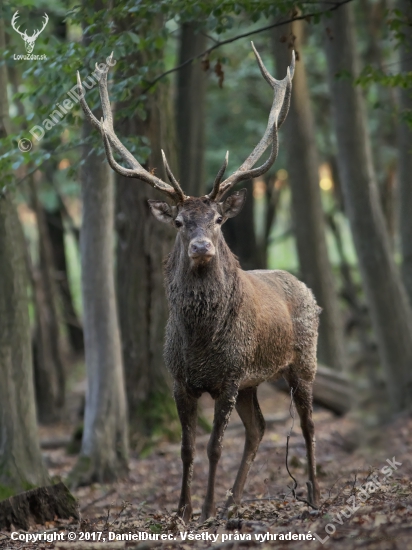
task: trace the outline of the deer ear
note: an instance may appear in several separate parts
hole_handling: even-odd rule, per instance
[[[231,218],[239,214],[243,207],[246,199],[247,189],[242,189],[234,193],[225,199],[225,201],[220,204],[222,215],[226,218]]]
[[[154,200],[148,200],[149,206],[154,216],[160,221],[164,223],[172,223],[176,215],[176,207],[171,206],[165,202]]]

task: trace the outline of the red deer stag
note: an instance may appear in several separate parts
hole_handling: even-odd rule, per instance
[[[239,169],[222,182],[228,159],[228,154],[209,194],[200,198],[186,196],[171,171],[163,153],[165,170],[170,181],[170,186],[142,167],[115,135],[107,87],[107,73],[102,73],[99,84],[104,119],[97,121],[83,97],[81,103],[87,118],[101,131],[109,164],[119,174],[144,181],[168,196],[174,204],[153,200],[149,201],[151,210],[158,220],[172,225],[178,230],[174,246],[165,263],[165,282],[170,313],[166,331],[164,358],[174,380],[174,395],[182,428],[182,446],[183,478],[178,510],[185,521],[191,519],[192,509],[190,488],[193,470],[197,416],[197,400],[203,392],[209,392],[215,401],[213,428],[207,450],[209,461],[209,478],[200,521],[215,515],[214,488],[217,465],[221,455],[223,435],[232,411],[235,406],[245,427],[246,438],[241,465],[225,508],[240,501],[247,476],[264,432],[265,424],[257,398],[257,385],[283,375],[292,390],[306,444],[309,476],[308,489],[310,503],[317,507],[320,495],[316,477],[314,425],[312,419],[312,386],[316,370],[317,335],[320,310],[311,291],[291,274],[278,270],[243,271],[224,239],[221,229],[223,223],[240,212],[246,197],[244,189],[222,200],[225,194],[240,181],[260,176],[270,168],[276,159],[278,148],[278,130],[288,113],[294,68],[294,56],[285,78],[279,82],[269,74],[252,43],[262,75],[275,92],[267,128],[260,142]],[[260,167],[252,168],[270,144],[270,157]],[[112,147],[129,167],[121,167],[113,157]]]

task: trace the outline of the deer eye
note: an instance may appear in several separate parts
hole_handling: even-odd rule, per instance
[[[223,221],[223,217],[219,216],[216,220],[217,225],[218,224],[221,224]]]
[[[183,225],[182,221],[181,221],[177,219],[174,222],[175,226],[178,228],[182,227]]]

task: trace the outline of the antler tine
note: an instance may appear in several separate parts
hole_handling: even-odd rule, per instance
[[[103,140],[108,161],[111,167],[122,176],[139,179],[148,183],[153,187],[166,194],[176,202],[181,202],[185,197],[178,183],[177,188],[168,184],[145,169],[141,165],[120,141],[114,132],[113,123],[113,119],[107,87],[107,70],[102,71],[96,66],[97,69],[101,74],[99,81],[99,89],[103,113],[103,117],[100,122],[94,115],[86,102],[79,72],[77,72],[77,85],[81,92],[79,101],[86,116],[90,123],[102,133]],[[111,145],[121,157],[130,167],[130,169],[123,167],[116,162],[113,156]],[[113,53],[108,59],[111,60]]]
[[[229,156],[229,151],[227,151],[225,156],[225,160],[216,177],[213,187],[212,191],[208,196],[211,200],[215,200],[218,195],[221,181],[227,168]]]
[[[83,89],[82,85],[79,71],[77,71],[77,86],[81,91],[80,100],[79,98],[80,104],[87,118],[92,125],[96,128],[100,130],[101,129],[100,124],[100,123],[94,115],[88,105],[84,97]]]
[[[113,129],[113,119],[108,92],[107,82],[107,78],[108,70],[102,72],[98,67],[96,62],[96,69],[101,73],[101,77],[99,81],[99,90],[104,118],[109,124],[110,128]],[[110,65],[113,57],[113,51],[107,60]]]
[[[240,181],[260,176],[268,170],[272,166],[276,159],[278,150],[278,144],[277,131],[286,118],[289,108],[294,70],[295,64],[295,56],[293,51],[291,64],[287,71],[286,77],[282,80],[277,80],[270,75],[263,63],[252,41],[252,46],[260,69],[263,76],[274,90],[274,97],[273,102],[269,116],[267,127],[263,136],[260,141],[249,156],[239,168],[221,184],[216,192],[214,191],[216,200],[220,200],[234,185]],[[271,153],[269,157],[265,163],[258,167],[253,169],[253,167],[265,151],[270,144],[272,144]]]
[[[182,202],[185,200],[185,195],[178,182],[171,171],[170,167],[169,166],[164,152],[163,149],[161,150],[164,167],[171,184],[174,189]]]
[[[131,168],[139,168],[144,169],[141,166],[133,156],[123,145],[114,133],[113,127],[112,116],[110,108],[110,102],[108,98],[107,85],[107,73],[99,70],[102,74],[99,83],[99,88],[102,104],[103,114],[109,125],[109,137],[112,144],[121,157],[128,163]],[[77,86],[82,91],[79,101],[86,116],[92,125],[99,130],[101,130],[101,124],[92,112],[87,103],[83,92],[84,90],[82,86],[79,72],[77,70]],[[104,95],[104,84],[106,87],[106,92]],[[109,106],[109,110],[107,110],[107,102]],[[103,84],[101,87],[101,82],[103,79]]]
[[[107,131],[105,126],[106,124],[102,117],[100,124],[100,128],[108,161],[113,170],[125,177],[140,179],[150,184],[154,188],[167,194],[171,198],[175,200],[175,191],[167,184],[149,172],[147,172],[142,166],[140,171],[136,169],[127,169],[118,164],[114,158],[113,155]]]

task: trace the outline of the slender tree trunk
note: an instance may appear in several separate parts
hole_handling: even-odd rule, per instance
[[[38,438],[33,381],[30,329],[29,323],[27,290],[28,280],[24,260],[24,248],[22,231],[11,196],[0,195],[0,381],[0,500],[34,486],[40,486],[48,482],[48,476],[42,461]],[[5,63],[0,68],[0,138],[5,137],[9,127],[7,89],[7,69]],[[3,4],[0,0],[0,51],[4,48],[4,31]]]
[[[171,417],[176,416],[169,375],[163,360],[164,331],[168,313],[163,281],[163,260],[171,249],[174,233],[171,228],[156,221],[149,210],[147,199],[162,198],[144,182],[117,176],[117,290],[127,393],[131,431],[132,445],[140,449],[145,445],[147,437],[155,433],[169,430]],[[165,179],[161,154],[163,148],[172,167],[177,164],[173,149],[174,140],[172,136],[173,120],[169,110],[167,88],[162,83],[146,102],[146,120],[141,120],[137,115],[123,121],[118,131],[121,136],[145,135],[150,141],[151,154],[145,167],[149,169],[156,168],[156,174]],[[140,55],[137,65],[141,66],[149,62],[144,53]]]
[[[81,451],[78,461],[70,476],[70,483],[74,485],[115,481],[126,474],[128,470],[128,432],[127,409],[120,335],[115,293],[114,260],[114,180],[112,171],[104,158],[91,151],[89,145],[83,145],[84,166],[81,173],[83,214],[81,236],[82,293],[83,303],[85,355],[87,374],[87,387],[84,426]],[[83,121],[83,138],[86,144],[91,132],[91,127],[88,121]],[[102,9],[104,5],[99,0],[95,2],[95,10]],[[85,35],[83,39],[86,47],[90,39]]]
[[[369,137],[366,128],[365,107],[360,89],[354,86],[350,78],[336,78],[337,73],[344,71],[355,77],[358,71],[356,48],[355,26],[352,4],[347,4],[334,12],[328,23],[330,31],[326,40],[327,61],[338,148],[338,163],[346,210],[348,215],[359,260],[361,273],[386,379],[387,387],[393,410],[401,410],[410,406],[412,394],[411,381],[412,349],[412,315],[405,289],[391,254],[389,239],[379,199],[372,161]]]
[[[401,243],[403,280],[408,294],[410,303],[412,304],[412,189],[411,177],[412,173],[412,131],[411,124],[400,118],[398,129],[399,158],[398,171],[399,226]],[[410,0],[398,0],[398,8],[404,14],[405,24],[402,31],[406,37],[400,47],[400,54],[401,72],[404,74],[412,72],[412,4]],[[399,104],[401,117],[407,110],[412,117],[412,92],[410,88],[399,88]]]
[[[84,315],[85,354],[87,373],[87,389],[84,428],[81,452],[77,465],[71,475],[72,485],[96,482],[107,482],[116,480],[128,471],[128,430],[120,337],[115,298],[113,245],[114,203],[112,171],[102,157],[93,152],[90,155],[88,146],[84,146],[84,155],[85,163],[82,172],[82,188],[83,216],[81,236],[82,287]],[[84,121],[83,139],[87,139],[91,130],[89,123]]]
[[[396,108],[396,92],[394,88],[386,86],[376,86],[377,96],[375,102],[385,108],[378,108],[375,112],[375,125],[377,118],[379,126],[373,134],[372,147],[372,155],[375,171],[379,177],[377,182],[384,216],[392,249],[395,247],[395,193],[394,162],[388,163],[387,156],[380,153],[386,148],[391,148],[396,141],[396,127],[393,123],[393,112]],[[387,30],[385,23],[385,12],[389,6],[387,0],[360,0],[357,14],[357,18],[364,29],[364,34],[366,43],[363,49],[361,59],[363,63],[376,67],[385,72],[386,68],[383,37]]]
[[[34,295],[36,312],[36,327],[34,333],[34,366],[36,398],[39,422],[46,424],[52,423],[59,420],[63,411],[65,403],[65,363],[60,328],[58,306],[57,302],[58,298],[57,286],[53,261],[53,253],[45,219],[44,210],[39,201],[35,184],[31,179],[31,190],[33,207],[36,214],[39,239],[39,267],[33,270]]]
[[[68,269],[66,257],[65,242],[65,232],[61,207],[60,206],[52,210],[44,209],[44,215],[46,220],[49,238],[51,244],[53,255],[54,265],[57,275],[57,284],[59,288],[64,318],[72,351],[76,354],[80,354],[84,353],[84,346],[83,329],[79,318],[74,307],[73,300],[68,277]]]
[[[292,25],[272,33],[273,49],[279,78],[283,78],[290,63],[292,47],[297,48],[299,56],[294,75],[290,110],[282,131],[286,141],[287,165],[291,190],[294,229],[302,279],[313,291],[319,305],[323,309],[320,320],[318,348],[318,357],[321,362],[339,370],[344,368],[345,362],[343,340],[343,329],[334,277],[328,255],[326,242],[324,212],[322,208],[318,169],[318,156],[315,138],[315,129],[304,63],[302,58],[303,28],[305,22],[297,21]],[[282,39],[286,34],[287,40]]]
[[[177,76],[177,90],[176,123],[178,146],[178,165],[181,185],[187,195],[198,196],[206,193],[204,167],[205,119],[205,98],[207,75],[199,61],[195,61],[180,70]],[[199,32],[199,26],[195,23],[190,22],[182,24],[180,32],[180,41],[179,64],[205,50],[207,39],[205,35]]]

